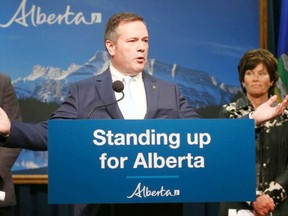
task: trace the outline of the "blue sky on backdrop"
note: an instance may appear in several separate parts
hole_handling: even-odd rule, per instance
[[[245,51],[259,46],[259,16],[258,1],[244,0],[239,1],[221,0],[214,1],[210,0],[148,0],[142,1],[126,0],[25,0],[0,0],[0,42],[0,71],[7,73],[14,79],[27,76],[31,73],[34,65],[51,66],[67,69],[71,63],[83,64],[87,61],[99,50],[104,50],[103,39],[104,26],[109,17],[116,12],[128,11],[135,12],[143,16],[147,22],[150,36],[150,44],[149,59],[154,58],[160,61],[171,64],[175,63],[188,68],[205,71],[215,76],[218,80],[227,84],[238,85],[237,72],[236,68],[239,60]],[[85,17],[90,21],[90,14],[94,12],[102,13],[102,22],[94,25],[77,25],[55,24],[51,25],[45,24],[35,26],[31,25],[31,17],[37,17],[30,14],[33,4],[35,8],[34,13],[38,10],[47,15],[52,14],[64,14],[68,4],[71,12],[78,13],[82,12]],[[21,12],[27,16],[22,16],[22,22],[25,18],[28,28],[14,21],[8,26],[2,27],[12,19],[20,5],[24,5]]]

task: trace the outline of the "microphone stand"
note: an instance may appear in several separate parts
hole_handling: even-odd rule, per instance
[[[105,107],[105,108],[114,104],[118,102],[123,99],[125,95],[123,91],[121,91],[122,95],[123,96],[119,99],[113,102],[107,104],[103,104],[99,106],[94,107],[88,114],[87,117],[89,118],[93,112],[97,109],[99,109]]]

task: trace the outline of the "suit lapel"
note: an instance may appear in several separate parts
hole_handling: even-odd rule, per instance
[[[157,82],[155,78],[154,80],[154,77],[146,73],[143,73],[143,80],[145,87],[147,102],[147,111],[145,117],[145,119],[148,119],[153,117],[157,109],[158,105],[158,98],[159,92],[157,86]]]
[[[114,101],[116,101],[115,95],[113,89],[111,92],[112,84],[112,79],[110,71],[108,69],[100,75],[99,76],[97,79],[96,91],[98,92],[99,96],[99,98],[102,102],[102,104],[108,104]],[[106,107],[107,112],[108,112],[112,119],[119,119],[123,118],[122,114],[117,103],[110,106]]]

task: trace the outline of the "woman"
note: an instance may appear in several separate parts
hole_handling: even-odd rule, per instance
[[[288,189],[288,126],[287,122],[288,116],[287,108],[283,114],[275,119],[265,123],[257,128],[256,145],[256,187],[256,200],[251,202],[225,203],[220,204],[219,216],[232,215],[244,215],[264,216],[268,215],[279,216],[288,216],[288,201],[287,197]],[[260,105],[265,102],[271,97],[273,89],[278,79],[277,66],[277,61],[273,55],[268,51],[264,49],[257,49],[246,52],[241,59],[238,66],[239,78],[244,95],[235,102],[224,105],[219,117],[230,118],[239,118],[252,112]]]

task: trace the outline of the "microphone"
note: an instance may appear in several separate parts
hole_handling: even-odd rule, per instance
[[[124,95],[123,90],[124,90],[124,86],[123,82],[119,81],[121,80],[117,80],[112,83],[112,87],[114,91],[120,93],[118,92],[122,92]]]
[[[97,109],[105,107],[107,107],[116,103],[123,99],[125,95],[124,94],[123,89],[124,91],[124,86],[123,82],[119,81],[121,80],[117,80],[112,83],[112,89],[116,92],[120,93],[120,92],[122,93],[122,97],[119,99],[110,103],[101,105],[94,108],[89,112],[87,117],[89,118],[93,112]]]

